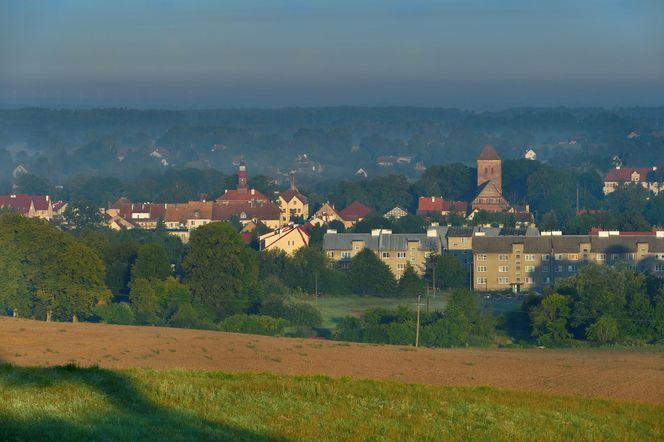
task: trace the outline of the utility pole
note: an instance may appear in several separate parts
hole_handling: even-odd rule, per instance
[[[315,299],[315,305],[318,306],[317,299],[318,301],[318,271],[316,271],[315,274],[315,295],[314,293]]]
[[[576,215],[579,215],[579,185],[577,182],[576,191]]]
[[[416,336],[415,347],[417,348],[419,347],[419,343],[420,323],[420,308],[422,304],[421,303],[421,295],[418,295],[418,301],[416,305],[417,307],[416,331]]]

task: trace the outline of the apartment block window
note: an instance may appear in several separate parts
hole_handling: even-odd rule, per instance
[[[557,272],[561,272],[563,271],[563,267],[562,265],[559,265],[555,266],[555,271]]]
[[[525,266],[525,271],[528,272],[533,272],[535,271],[535,267],[533,266]]]
[[[481,284],[486,285],[487,283],[487,278],[485,277],[477,277],[476,282],[477,280],[477,284]]]
[[[485,272],[487,271],[487,267],[485,266],[477,266],[477,272]]]
[[[542,261],[549,261],[550,256],[545,254],[546,255],[542,255]]]
[[[402,263],[398,263],[397,265],[397,269],[400,270],[405,270],[406,268],[406,264]]]
[[[390,257],[390,253],[388,252],[382,252],[382,258],[388,258]]]
[[[517,254],[516,256],[515,254],[515,259],[519,260],[521,257],[521,255]]]
[[[546,284],[550,284],[550,276],[549,278],[548,276],[544,278],[544,283]]]
[[[569,254],[568,257],[569,260],[576,261],[579,259],[579,255],[577,254]]]
[[[359,246],[355,246],[354,249],[355,251],[359,251],[360,249],[360,247]]]
[[[528,284],[533,284],[534,282],[534,278],[532,277],[526,277],[525,282]]]
[[[619,259],[619,254],[613,253],[615,254],[611,254],[611,259],[614,260],[614,261]]]
[[[549,272],[549,268],[548,265],[544,265],[541,267],[541,271],[544,273],[548,273]]]
[[[509,267],[507,266],[499,266],[498,271],[502,273],[505,273],[509,271]]]
[[[629,252],[628,257],[630,260],[634,260],[635,259],[635,255],[634,253],[630,253]]]
[[[525,257],[525,261],[534,261],[535,259],[535,255],[533,254],[526,254]]]
[[[657,254],[656,257],[657,260],[664,260],[664,254]]]
[[[342,251],[341,254],[341,258],[343,259],[347,259],[351,258],[351,252],[347,251]]]
[[[327,254],[328,257],[333,258],[334,258],[334,252],[332,251],[328,251]]]
[[[508,261],[509,259],[509,255],[504,254],[500,254],[502,255],[499,255],[499,260],[502,261]]]
[[[478,261],[486,261],[487,259],[487,255],[485,254],[479,254],[475,256]]]
[[[507,277],[499,277],[498,279],[498,283],[501,284],[509,284],[509,278]]]
[[[602,253],[600,253],[596,255],[596,260],[599,261],[605,261],[606,259],[606,254]]]
[[[554,256],[554,260],[559,261],[557,260],[561,260],[563,259],[563,255],[561,254],[555,254]]]
[[[577,270],[578,270],[576,265],[569,265],[568,267],[568,271],[571,272],[577,272]]]
[[[397,258],[400,258],[405,259],[406,257],[406,252],[397,252]]]

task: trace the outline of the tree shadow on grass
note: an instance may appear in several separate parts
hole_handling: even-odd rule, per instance
[[[114,440],[161,440],[196,441],[218,440],[241,441],[287,441],[282,438],[277,438],[225,424],[211,421],[196,414],[167,408],[153,402],[140,392],[135,380],[120,372],[97,368],[81,368],[74,365],[43,368],[27,368],[4,364],[0,360],[0,398],[20,398],[22,388],[29,389],[46,390],[61,388],[60,392],[66,395],[70,403],[43,407],[38,399],[31,400],[31,393],[26,393],[26,402],[14,408],[18,411],[12,412],[0,404],[0,440],[34,441],[39,440],[75,441]],[[90,401],[96,405],[83,409],[85,405],[75,401]],[[87,397],[72,397],[70,388]],[[98,393],[93,399],[90,391]]]

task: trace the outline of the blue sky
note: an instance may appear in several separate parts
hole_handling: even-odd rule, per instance
[[[660,0],[356,0],[352,1],[280,0],[157,1],[153,0],[0,0],[0,104],[93,105],[188,108],[306,106],[329,105],[416,105],[486,109],[515,106],[664,105],[664,1]]]

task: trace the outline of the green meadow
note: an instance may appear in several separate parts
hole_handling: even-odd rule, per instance
[[[81,440],[180,440],[184,441],[227,440],[306,440],[310,441],[345,440],[479,440],[483,441],[556,440],[597,440],[615,441],[662,440],[664,427],[664,406],[498,390],[484,387],[454,388],[310,376],[302,377],[262,374],[226,374],[219,372],[167,370],[111,370],[75,367],[25,368],[3,365],[0,369],[0,440]]]

